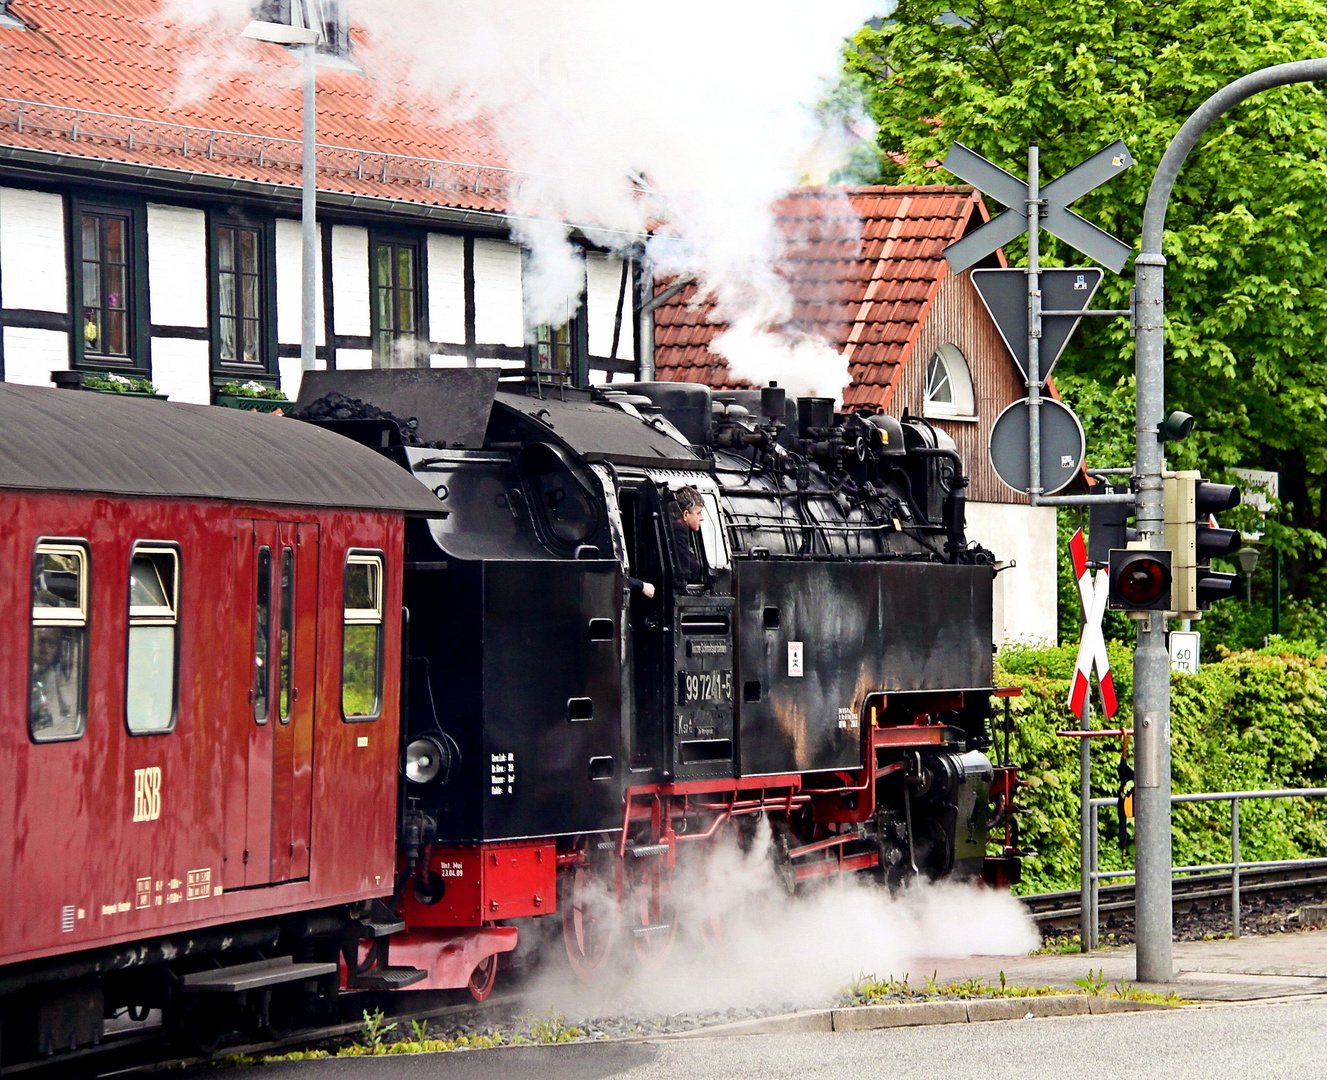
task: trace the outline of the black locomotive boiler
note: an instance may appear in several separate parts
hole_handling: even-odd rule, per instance
[[[461,369],[306,373],[297,415],[380,449],[438,495],[446,516],[407,523],[403,595],[406,626],[398,884],[391,902],[406,930],[363,943],[346,978],[399,971],[401,985],[464,986],[486,997],[499,963],[534,919],[558,915],[572,968],[590,979],[620,942],[647,960],[665,953],[679,928],[671,891],[679,860],[698,863],[729,829],[743,835],[762,816],[774,831],[773,857],[788,887],[859,871],[893,883],[914,875],[1017,880],[1017,850],[987,854],[989,809],[1015,789],[1015,770],[991,764],[993,555],[964,537],[964,469],[950,439],[920,418],[835,413],[828,398],[788,399],[779,387],[726,392],[678,382],[617,384],[589,391]],[[704,510],[698,531],[679,523],[694,491]],[[618,901],[610,915],[586,899],[604,888]]]

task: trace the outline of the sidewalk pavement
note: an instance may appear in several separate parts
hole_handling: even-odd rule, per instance
[[[1172,991],[1189,1000],[1234,1002],[1327,993],[1327,929],[1270,935],[1247,935],[1240,938],[1175,943],[1174,949],[1175,980],[1165,984],[1136,983],[1139,989],[1167,993]],[[940,985],[976,978],[998,986],[1002,970],[1009,985],[1055,987],[1075,990],[1073,980],[1087,976],[1089,969],[1115,985],[1121,979],[1135,986],[1135,955],[1133,945],[1102,948],[1091,953],[1000,957],[985,956],[918,961],[907,974],[915,987],[933,974]]]

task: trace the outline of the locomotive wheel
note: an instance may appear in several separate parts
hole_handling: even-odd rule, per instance
[[[471,974],[468,984],[469,992],[476,1001],[481,1002],[485,1001],[491,994],[495,984],[498,970],[498,954],[493,954],[480,963]]]
[[[609,960],[616,939],[619,922],[616,903],[612,897],[610,876],[603,864],[590,862],[573,866],[564,877],[564,894],[559,903],[564,941],[569,963],[578,980],[588,983],[595,981]]]

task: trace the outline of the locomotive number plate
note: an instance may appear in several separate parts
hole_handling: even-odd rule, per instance
[[[679,672],[679,706],[696,702],[720,704],[731,703],[733,699],[733,674],[731,670],[708,672]]]

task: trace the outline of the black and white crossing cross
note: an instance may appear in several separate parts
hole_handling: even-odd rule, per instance
[[[1133,249],[1067,208],[1071,204],[1135,163],[1123,141],[1117,141],[1040,188],[1039,197],[1046,204],[1041,208],[1040,226],[1117,274],[1122,270]],[[948,171],[1009,208],[947,248],[944,252],[954,274],[965,270],[1025,232],[1029,226],[1027,215],[1028,184],[962,145],[955,142],[942,165]]]

